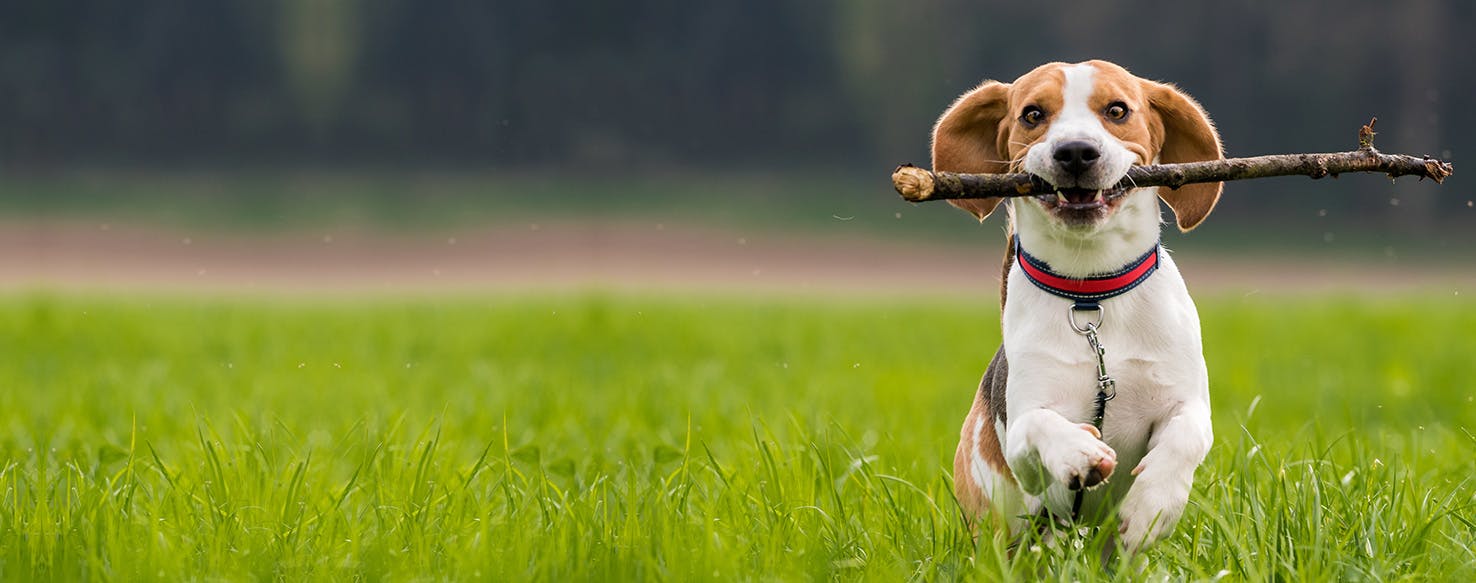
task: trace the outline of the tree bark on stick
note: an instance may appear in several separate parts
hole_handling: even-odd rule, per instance
[[[1304,175],[1314,179],[1354,172],[1384,173],[1392,178],[1409,175],[1429,178],[1439,183],[1454,172],[1452,164],[1428,157],[1381,153],[1373,147],[1372,121],[1359,132],[1359,150],[1345,152],[1272,155],[1189,163],[1133,166],[1114,188],[1158,187],[1177,188],[1186,184],[1216,182],[1280,176]],[[1035,175],[1026,173],[982,174],[936,172],[906,164],[895,169],[892,178],[897,192],[906,200],[916,202],[935,200],[999,197],[1018,197],[1051,194],[1056,188]]]

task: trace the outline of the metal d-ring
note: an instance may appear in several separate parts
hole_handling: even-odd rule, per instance
[[[1086,306],[1082,306],[1074,305],[1068,306],[1068,320],[1071,327],[1079,334],[1085,335],[1093,333],[1101,327],[1105,319],[1105,312],[1103,308],[1099,303]],[[1078,323],[1077,318],[1077,312],[1096,311],[1096,317],[1095,322],[1088,322],[1084,325]]]

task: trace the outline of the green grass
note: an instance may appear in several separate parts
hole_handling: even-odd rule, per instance
[[[0,576],[10,579],[604,579],[1008,579],[1471,580],[1476,574],[1476,435],[1475,311],[1464,296],[1369,299],[1201,297],[1218,441],[1200,472],[1189,511],[1172,537],[1135,564],[1123,558],[1108,575],[1092,559],[1100,537],[1069,537],[1063,545],[1029,545],[1011,558],[993,536],[973,544],[949,492],[952,447],[979,373],[998,340],[993,301],[631,296],[590,294],[338,300],[13,294],[0,300]]]

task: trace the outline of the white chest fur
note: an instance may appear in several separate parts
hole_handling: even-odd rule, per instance
[[[1157,271],[1133,291],[1102,302],[1103,320],[1100,333],[1108,374],[1116,379],[1117,396],[1108,403],[1102,429],[1103,440],[1116,451],[1119,471],[1113,475],[1107,493],[1120,497],[1134,480],[1129,471],[1139,463],[1152,445],[1155,430],[1177,414],[1185,403],[1207,404],[1208,400],[1207,374],[1202,352],[1197,311],[1173,260],[1164,253]],[[1096,391],[1096,360],[1086,340],[1069,325],[1067,312],[1072,302],[1034,287],[1017,264],[1011,269],[1007,284],[1008,301],[1003,314],[1004,345],[1010,364],[1007,385],[1008,418],[1014,420],[1035,409],[1049,409],[1075,423],[1090,423]],[[1073,494],[1058,484],[1045,493],[1044,502],[1057,512],[1066,512]],[[1098,496],[1088,498],[1087,511],[1102,501]],[[1008,449],[1007,432],[1001,431],[1001,442]]]

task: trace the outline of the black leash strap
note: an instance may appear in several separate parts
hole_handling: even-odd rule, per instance
[[[1116,396],[1115,381],[1107,372],[1105,364],[1105,348],[1100,341],[1098,332],[1105,320],[1105,313],[1103,308],[1098,302],[1077,302],[1068,308],[1068,320],[1074,331],[1085,337],[1096,359],[1097,367],[1097,392],[1094,399],[1094,409],[1092,423],[1101,435],[1105,413],[1106,404]],[[1084,486],[1076,491],[1072,507],[1072,521],[1078,520],[1086,489]],[[1094,321],[1078,322],[1078,313],[1095,311],[1096,317]]]

